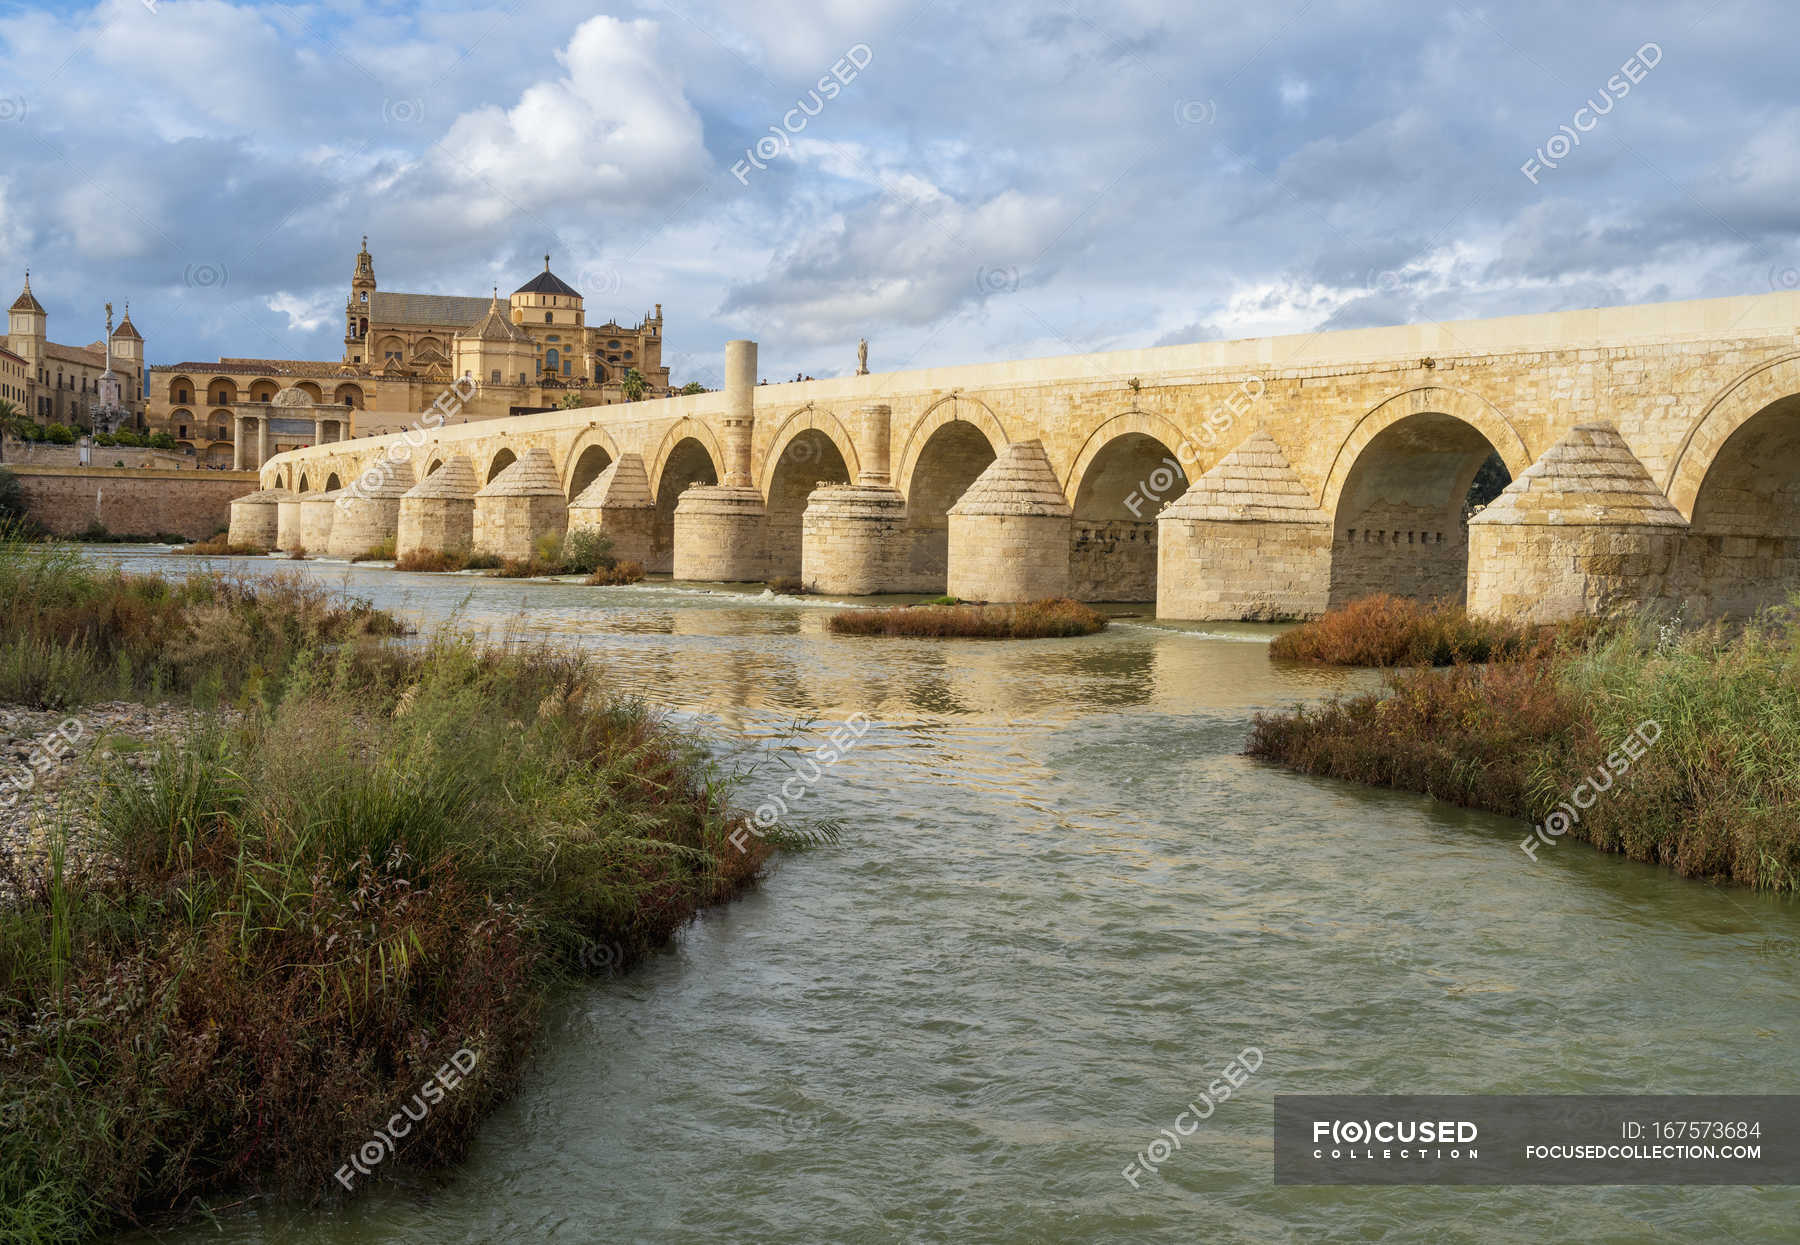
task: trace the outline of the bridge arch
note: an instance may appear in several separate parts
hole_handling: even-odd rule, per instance
[[[852,437],[833,413],[810,403],[789,414],[775,434],[764,461],[762,490],[766,507],[766,542],[769,579],[799,578],[802,570],[802,533],[804,514],[809,497],[815,486],[849,484],[859,469]]]
[[[1378,591],[1425,600],[1440,598],[1460,602],[1465,598],[1468,572],[1467,503],[1477,477],[1483,477],[1483,494],[1492,493],[1531,464],[1532,456],[1523,438],[1501,412],[1485,400],[1462,390],[1425,386],[1394,395],[1365,414],[1340,447],[1325,484],[1320,506],[1333,521],[1330,603],[1333,608]],[[1497,456],[1502,471],[1489,464]]]
[[[652,458],[646,465],[651,487],[661,504],[661,483],[673,455],[684,440],[695,441],[708,457],[715,483],[722,470],[724,458],[721,446],[711,427],[703,421],[691,416],[686,416],[677,421],[663,436]],[[669,504],[672,512],[673,501]]]
[[[1170,420],[1135,408],[1107,420],[1091,434],[1080,451],[1063,487],[1074,510],[1071,553],[1072,594],[1082,600],[1151,601],[1156,599],[1157,549],[1156,518],[1164,506],[1181,496],[1189,488],[1191,463],[1181,460],[1187,440]]]
[[[517,454],[510,448],[504,446],[494,452],[488,463],[482,479],[483,484],[490,483],[507,467],[517,461]]]
[[[324,486],[324,491],[328,493],[339,490],[343,487],[339,475],[334,471],[327,476]]]
[[[1664,490],[1671,503],[1686,517],[1693,519],[1695,502],[1704,481],[1723,447],[1742,427],[1780,399],[1800,391],[1800,352],[1763,362],[1740,375],[1715,396],[1684,437],[1664,478]]]
[[[981,401],[952,394],[929,407],[913,425],[902,451],[897,486],[906,499],[906,521],[909,544],[907,582],[915,591],[944,591],[948,582],[948,511],[1010,440],[997,416]]]
[[[1683,441],[1670,468],[1664,490],[1690,523],[1675,581],[1680,595],[1690,600],[1701,613],[1743,617],[1784,601],[1800,587],[1800,354],[1762,363],[1736,379],[1710,404]]]
[[[834,413],[827,409],[809,403],[789,413],[776,431],[764,457],[760,488],[765,498],[769,497],[784,454],[792,443],[809,431],[817,432],[830,441],[851,480],[861,471],[854,437]]]
[[[619,453],[616,443],[605,431],[591,423],[574,441],[564,461],[564,495],[571,503],[610,465],[618,459]]]
[[[665,435],[657,450],[650,472],[650,480],[656,508],[656,522],[648,571],[667,573],[673,570],[674,513],[682,492],[690,486],[718,484],[723,457],[717,440],[703,421],[685,417],[676,423]]]

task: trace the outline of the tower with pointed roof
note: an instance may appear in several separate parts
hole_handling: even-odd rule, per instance
[[[44,362],[47,337],[47,312],[33,295],[27,269],[22,291],[11,306],[9,313],[8,347],[15,354],[25,359],[34,378]]]
[[[364,234],[355,265],[350,292],[346,306],[345,361],[361,363],[367,361],[364,344],[368,335],[372,303],[377,287],[371,254],[368,249],[368,235]]]

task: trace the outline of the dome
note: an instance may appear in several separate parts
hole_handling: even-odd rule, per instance
[[[525,294],[553,295],[580,298],[580,293],[554,275],[549,269],[549,256],[546,254],[544,271],[514,291],[514,295]]]

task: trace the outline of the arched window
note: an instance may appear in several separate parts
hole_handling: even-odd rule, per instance
[[[544,317],[544,321],[547,325],[553,323],[553,313],[549,312],[545,312]]]
[[[547,350],[546,355],[546,370],[554,373],[558,370],[559,364],[559,353],[557,349],[553,347]]]

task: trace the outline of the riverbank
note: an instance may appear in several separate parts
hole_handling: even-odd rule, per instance
[[[1800,888],[1800,617],[1789,610],[1772,613],[1746,628],[1708,627],[1684,633],[1646,619],[1620,626],[1587,647],[1566,645],[1511,654],[1510,662],[1391,672],[1386,690],[1255,717],[1246,752],[1301,772],[1411,791],[1521,820],[1521,864],[1540,861],[1566,838],[1670,868],[1679,874],[1788,893]]]
[[[126,1225],[163,1223],[250,1200],[339,1198],[399,1169],[455,1160],[480,1119],[514,1088],[533,1049],[546,1000],[572,975],[615,972],[667,940],[702,907],[733,897],[757,875],[780,833],[732,845],[731,785],[696,744],[614,690],[587,659],[543,650],[488,650],[450,631],[401,647],[392,617],[293,578],[166,580],[107,572],[61,548],[0,540],[0,702],[25,771],[13,774],[0,949],[0,1240],[73,1241]]]

